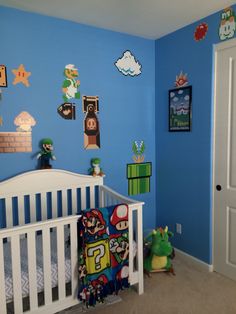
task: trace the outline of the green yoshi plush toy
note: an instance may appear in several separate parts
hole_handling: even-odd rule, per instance
[[[144,269],[148,274],[151,272],[166,271],[170,272],[174,274],[173,266],[172,265],[171,260],[174,256],[174,250],[169,240],[169,236],[173,236],[172,232],[168,231],[168,227],[164,228],[166,229],[161,228],[157,228],[157,229],[152,231],[151,234],[146,237],[145,241],[146,243],[150,242],[150,246],[149,251],[147,255],[144,260]]]
[[[99,176],[103,177],[104,175],[104,174],[101,167],[100,166],[100,162],[101,162],[100,158],[92,158],[91,160],[91,164],[92,168],[89,169],[89,174],[93,176]]]

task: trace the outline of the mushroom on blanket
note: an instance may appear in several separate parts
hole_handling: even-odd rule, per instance
[[[128,206],[124,204],[122,204],[116,206],[110,219],[111,224],[116,227],[117,230],[124,230],[128,228]]]

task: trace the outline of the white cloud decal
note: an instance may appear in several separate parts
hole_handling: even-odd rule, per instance
[[[139,64],[139,63],[131,53],[131,52],[127,50],[127,51],[124,52],[122,57],[115,62],[115,64],[119,71],[126,76],[130,75],[131,76],[136,76],[140,74],[141,74],[141,64]]]

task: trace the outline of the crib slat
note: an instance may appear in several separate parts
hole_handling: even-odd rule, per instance
[[[62,216],[64,217],[68,215],[68,211],[67,200],[67,190],[62,190],[61,194],[62,192]]]
[[[44,293],[45,305],[50,304],[52,301],[52,296],[51,277],[51,257],[50,238],[50,229],[48,228],[43,228],[42,238],[43,244],[43,260],[44,280]]]
[[[71,193],[72,205],[72,214],[77,214],[77,189],[71,189]]]
[[[21,276],[21,269],[20,248],[20,240],[19,235],[13,235],[11,239],[11,246],[12,266],[13,287],[14,299],[14,313],[17,314],[21,314],[23,311],[22,297]]]
[[[36,198],[35,194],[31,194],[29,197],[30,214],[30,221],[31,223],[36,222]]]
[[[11,228],[13,225],[13,213],[12,198],[8,197],[10,198],[5,198],[5,202],[6,214],[6,226],[7,228]]]
[[[25,223],[25,215],[24,200],[24,196],[20,196],[17,198],[18,204],[18,219],[19,225],[24,225]]]
[[[37,287],[37,282],[36,263],[36,254],[35,235],[35,231],[30,231],[27,233],[28,247],[28,264],[29,284],[30,304],[30,310],[32,311],[38,307]]]
[[[58,268],[58,282],[59,296],[59,300],[64,299],[66,294],[65,287],[65,262],[64,241],[65,243],[64,236],[64,225],[59,225],[57,228],[57,248]]]
[[[42,221],[46,221],[47,219],[47,197],[46,193],[42,193],[40,194],[41,200],[41,219]]]
[[[133,272],[134,272],[133,255],[133,248],[132,250],[133,244],[133,212],[131,208],[129,207],[128,217],[129,221],[129,245],[131,249],[129,251],[129,274],[131,282],[132,282]]]
[[[77,290],[78,274],[76,265],[77,265],[78,256],[77,249],[77,227],[77,221],[73,222],[75,223],[71,223],[70,228],[70,238],[75,240],[71,241],[71,280],[72,290],[72,294],[75,297]]]
[[[81,187],[81,210],[87,209],[86,208],[86,188],[85,187]]]
[[[101,186],[99,186],[99,207],[104,207],[104,192]]]
[[[0,306],[1,312],[2,314],[6,314],[7,312],[6,307],[6,303],[5,286],[5,281],[4,268],[4,264],[3,247],[3,241],[4,240],[0,239],[0,292],[1,290],[0,297]]]
[[[94,190],[95,188],[92,184],[90,187],[90,208],[94,208],[95,206],[95,191]]]
[[[53,191],[51,194],[52,204],[52,218],[57,218],[58,216],[58,208],[57,210],[58,206],[57,191]]]

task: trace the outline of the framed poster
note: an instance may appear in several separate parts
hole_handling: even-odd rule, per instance
[[[169,131],[171,132],[182,131],[191,131],[192,113],[191,105],[192,103],[192,86],[187,86],[178,88],[170,90],[169,91]]]

